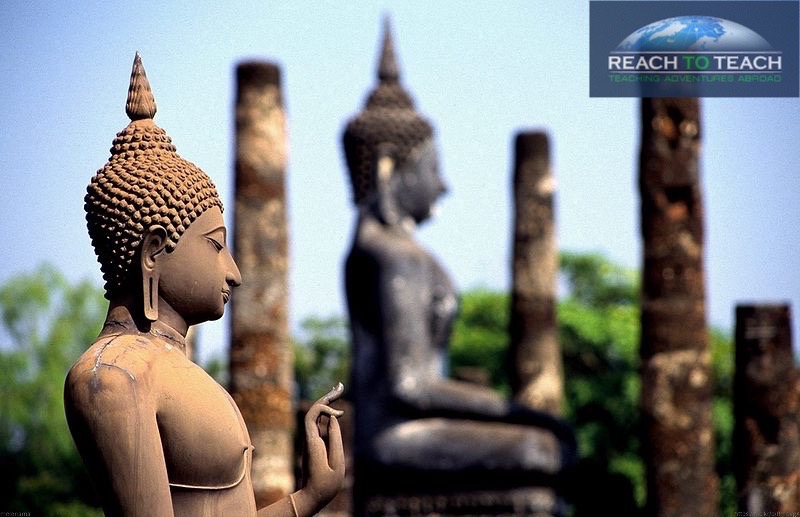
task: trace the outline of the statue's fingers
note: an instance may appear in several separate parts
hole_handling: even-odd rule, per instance
[[[319,426],[317,424],[317,419],[319,416],[319,408],[315,411],[313,406],[306,415],[305,422],[307,459],[312,472],[316,466],[327,462],[327,452],[325,443],[320,434]]]
[[[319,436],[319,431],[316,424],[322,410],[324,406],[315,402],[311,407],[306,414],[304,418],[304,423],[306,431],[307,436]]]
[[[317,402],[326,405],[336,400],[343,394],[344,390],[344,385],[340,382],[327,393],[320,398]]]
[[[329,406],[320,404],[320,414],[324,414],[333,417],[337,417],[335,418],[341,417],[344,413],[344,411],[335,409]]]
[[[333,471],[343,473],[345,468],[345,459],[340,426],[337,418],[331,416],[328,426],[328,461],[330,466]]]
[[[320,432],[317,423],[322,413],[332,418],[335,417],[341,417],[344,413],[343,411],[334,409],[326,405],[319,403],[315,403],[306,414],[304,419],[304,423],[308,436],[317,435],[315,436],[320,436]]]

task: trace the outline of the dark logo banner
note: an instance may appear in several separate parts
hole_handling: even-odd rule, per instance
[[[590,1],[590,95],[594,97],[798,97],[798,17],[800,13],[798,1]]]

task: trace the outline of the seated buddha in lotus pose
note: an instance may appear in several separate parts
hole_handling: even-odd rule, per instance
[[[478,484],[491,485],[494,474],[508,473],[507,479],[527,480],[555,475],[575,452],[571,430],[554,417],[513,404],[489,388],[447,378],[446,350],[458,304],[456,290],[448,274],[435,257],[415,240],[416,227],[429,218],[435,202],[447,190],[439,172],[432,126],[415,111],[413,102],[400,83],[391,37],[387,29],[378,72],[379,85],[370,93],[364,110],[348,123],[342,138],[358,214],[352,245],[345,263],[345,282],[354,351],[351,384],[355,415],[356,483],[364,472],[405,472],[406,481],[427,475],[435,483],[445,472],[467,474],[459,481],[478,480]]]
[[[226,390],[185,356],[185,337],[189,326],[220,318],[233,289],[241,283],[241,276],[227,246],[221,201],[208,175],[177,155],[168,135],[154,124],[155,103],[138,54],[134,61],[126,110],[132,122],[115,138],[108,163],[92,178],[85,200],[89,233],[101,267],[110,304],[105,324],[98,338],[70,369],[65,384],[65,408],[69,426],[79,451],[95,483],[106,515],[169,516],[313,515],[338,493],[344,474],[344,457],[336,411],[327,405],[342,393],[339,387],[314,404],[306,416],[308,485],[263,509],[257,509],[251,479],[252,444],[238,408]]]

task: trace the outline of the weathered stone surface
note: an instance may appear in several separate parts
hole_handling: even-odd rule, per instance
[[[738,509],[751,515],[767,515],[773,512],[792,512],[800,509],[800,373],[795,364],[791,340],[790,309],[788,305],[741,305],[736,308],[736,368],[734,382],[735,427],[734,432],[734,465],[738,490]]]
[[[253,461],[253,483],[259,507],[278,499],[294,490],[293,445],[294,415],[291,402],[293,372],[288,321],[288,239],[285,186],[287,147],[279,68],[271,63],[247,62],[237,66],[235,198],[235,228],[234,243],[235,257],[242,273],[243,285],[232,302],[230,364],[231,394],[240,409],[255,447]]]
[[[644,257],[642,285],[641,348],[643,445],[647,469],[648,514],[662,516],[695,515],[713,515],[717,514],[718,482],[714,468],[714,438],[711,418],[712,404],[712,377],[705,313],[703,266],[703,214],[698,163],[700,148],[699,100],[661,98],[641,100],[642,133],[639,182],[641,197],[641,225]]]
[[[515,158],[513,187],[515,204],[510,329],[510,350],[512,362],[512,382],[516,400],[530,407],[558,415],[562,414],[563,394],[563,368],[555,312],[556,284],[558,264],[553,202],[555,182],[550,166],[549,141],[545,133],[528,132],[518,134],[515,140]]]

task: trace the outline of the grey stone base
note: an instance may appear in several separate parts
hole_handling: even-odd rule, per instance
[[[562,514],[563,504],[552,489],[544,488],[521,488],[507,491],[485,491],[455,492],[447,494],[426,494],[382,496],[373,494],[366,502],[365,514],[371,516],[478,516],[555,516]]]

